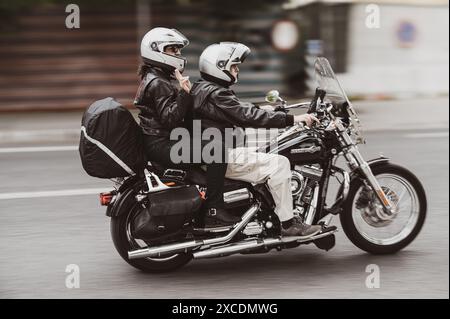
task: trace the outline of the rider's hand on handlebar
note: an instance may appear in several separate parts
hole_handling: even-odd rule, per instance
[[[308,127],[311,127],[313,123],[317,123],[320,124],[320,121],[314,116],[310,114],[305,114],[301,115],[298,115],[294,116],[294,123],[296,123],[305,122]]]

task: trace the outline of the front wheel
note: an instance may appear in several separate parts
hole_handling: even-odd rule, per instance
[[[188,263],[192,258],[192,254],[188,253],[180,253],[161,258],[152,258],[130,259],[128,257],[128,251],[136,249],[143,248],[148,246],[144,241],[134,238],[131,233],[131,219],[137,214],[141,208],[141,206],[134,202],[131,206],[125,205],[127,210],[115,217],[112,217],[110,225],[112,238],[115,246],[122,258],[129,264],[145,272],[154,273],[169,272],[177,269]]]
[[[359,248],[373,254],[389,254],[397,252],[411,243],[419,233],[425,221],[427,205],[425,192],[420,182],[412,172],[400,166],[389,163],[383,163],[372,168],[372,172],[375,177],[394,207],[393,214],[386,214],[375,193],[364,182],[361,178],[354,179],[351,184],[347,200],[340,215],[340,220],[344,231],[348,238]]]

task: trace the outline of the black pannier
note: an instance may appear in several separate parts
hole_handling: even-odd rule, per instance
[[[201,208],[202,202],[202,198],[196,186],[184,186],[180,187],[176,187],[153,193],[148,194],[148,203],[145,209],[139,211],[132,221],[131,229],[132,235],[136,238],[151,240],[155,240],[162,237],[175,234],[182,230],[184,226],[187,226],[193,218],[194,214]]]
[[[142,134],[140,128],[129,111],[114,99],[110,97],[97,101],[90,105],[83,115],[79,148],[79,151],[83,167],[88,174],[95,177],[104,178],[109,178],[124,177],[136,174],[138,171],[143,169],[145,162],[142,140]]]

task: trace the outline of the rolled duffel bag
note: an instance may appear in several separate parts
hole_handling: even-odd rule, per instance
[[[83,115],[79,148],[79,152],[83,167],[88,174],[95,177],[104,178],[113,178],[130,176],[143,169],[145,162],[142,140],[142,134],[140,128],[129,111],[114,99],[110,97],[97,101],[90,105]]]
[[[174,234],[182,230],[184,226],[189,224],[195,213],[201,208],[202,202],[202,197],[196,186],[183,186],[181,187],[176,187],[153,193],[148,194],[148,203],[145,209],[139,211],[132,221],[132,234],[135,238],[153,240],[163,236]]]

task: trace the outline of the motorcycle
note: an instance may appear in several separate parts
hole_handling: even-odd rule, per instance
[[[152,240],[136,237],[132,221],[152,204],[152,194],[173,189],[178,189],[184,185],[195,185],[200,192],[205,191],[206,179],[205,172],[199,168],[186,171],[162,167],[155,163],[150,163],[142,173],[116,180],[115,190],[100,194],[101,204],[107,206],[106,216],[111,217],[111,233],[114,244],[121,257],[132,266],[146,272],[163,272],[178,269],[193,259],[222,257],[234,254],[249,254],[266,253],[274,249],[279,251],[313,243],[320,249],[329,250],[335,245],[336,227],[330,225],[333,217],[338,214],[343,231],[353,244],[365,251],[374,254],[391,254],[403,249],[415,239],[424,224],[427,208],[425,191],[417,177],[406,168],[392,163],[388,158],[382,157],[366,161],[359,152],[358,145],[365,142],[357,114],[326,59],[318,58],[315,63],[315,71],[319,86],[311,103],[287,104],[276,91],[270,91],[265,100],[278,104],[278,109],[287,112],[293,109],[306,108],[319,119],[320,123],[308,128],[298,124],[288,128],[261,148],[262,151],[284,155],[290,160],[292,171],[291,188],[294,201],[294,214],[305,223],[322,225],[323,231],[309,238],[281,236],[281,224],[274,210],[273,200],[265,184],[258,185],[226,179],[224,196],[225,208],[234,214],[241,216],[241,221],[233,226],[214,229],[209,231],[196,227],[197,216],[183,223],[175,233]],[[330,181],[333,177],[340,184],[333,203],[327,204]],[[337,160],[344,158],[347,168],[337,167]]]

